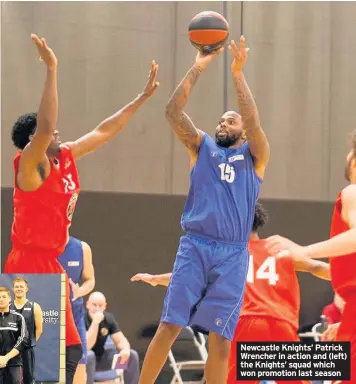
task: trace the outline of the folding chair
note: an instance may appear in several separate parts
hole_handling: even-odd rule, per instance
[[[171,384],[184,384],[181,374],[181,371],[202,371],[204,370],[208,354],[206,348],[206,340],[205,336],[198,332],[195,334],[191,327],[185,327],[181,332],[177,339],[177,342],[184,341],[191,341],[197,349],[202,360],[192,360],[176,361],[171,348],[168,356],[171,367],[174,373],[174,375],[171,381]],[[204,377],[198,382],[203,384],[205,381]]]
[[[98,382],[113,381],[118,384],[124,384],[124,370],[122,369],[116,369],[117,362],[120,356],[120,353],[118,353],[113,356],[113,358],[111,366],[111,370],[104,371],[100,371],[96,372],[94,378],[94,382]],[[107,343],[108,344],[113,344],[111,338],[108,338]]]

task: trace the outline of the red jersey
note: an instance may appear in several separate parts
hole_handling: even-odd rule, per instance
[[[356,294],[356,252],[351,254],[332,258],[330,258],[331,281],[334,289],[343,299],[347,299],[348,296]],[[342,193],[339,193],[335,202],[331,225],[330,238],[349,230],[351,228],[345,222],[342,217]]]
[[[300,296],[299,284],[293,262],[289,259],[282,259],[278,260],[274,257],[269,255],[265,247],[265,239],[249,239],[249,246],[250,260],[245,294],[240,316],[241,318],[245,316],[262,316],[270,317],[289,322],[297,331],[299,324]]]
[[[61,151],[54,161],[50,159],[51,169],[50,174],[41,186],[37,190],[29,192],[25,192],[18,188],[16,180],[21,153],[22,152],[18,152],[14,159],[15,182],[13,198],[14,214],[11,237],[13,247],[19,249],[45,252],[50,257],[56,258],[63,252],[68,239],[68,233],[80,189],[79,177],[75,161],[70,148],[65,145],[61,145]]]

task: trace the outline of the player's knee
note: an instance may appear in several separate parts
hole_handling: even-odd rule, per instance
[[[230,341],[218,334],[211,332],[209,336],[209,344],[211,348],[210,347],[209,355],[214,355],[211,357],[215,357],[214,356],[220,360],[225,360],[227,361],[229,357],[231,345]]]
[[[174,339],[178,336],[182,329],[183,328],[179,326],[174,324],[166,323],[160,323],[156,333],[156,337],[172,339]]]

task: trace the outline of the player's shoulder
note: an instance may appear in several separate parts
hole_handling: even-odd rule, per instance
[[[72,146],[70,142],[68,142],[60,144],[60,146],[61,150],[70,151],[72,151]]]
[[[347,201],[351,199],[356,199],[356,184],[350,184],[344,188],[341,192],[341,198],[343,202]]]
[[[75,164],[73,153],[73,148],[72,143],[68,142],[60,144],[60,156],[63,157],[69,158],[73,160],[73,164]],[[68,167],[70,164],[67,165],[67,166]]]
[[[35,308],[39,308],[40,310],[41,307],[39,303],[33,301],[32,303],[31,301],[32,306]]]
[[[82,246],[83,250],[90,250],[91,248],[88,243],[82,240],[79,240]]]

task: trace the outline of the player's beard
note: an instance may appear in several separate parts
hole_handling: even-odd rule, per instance
[[[224,137],[218,136],[218,133],[216,133],[215,138],[216,144],[222,147],[227,148],[228,148],[236,144],[241,137],[242,136],[241,134],[237,135],[227,135]]]

